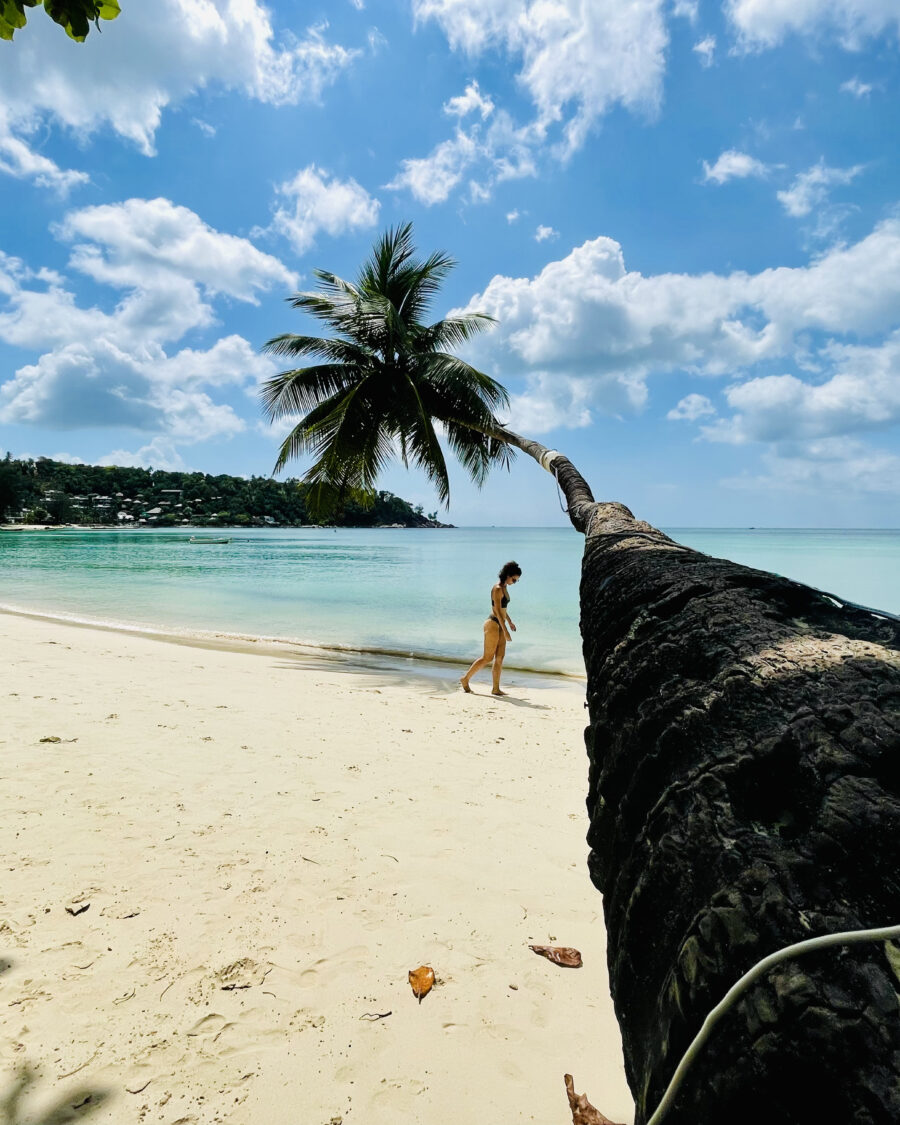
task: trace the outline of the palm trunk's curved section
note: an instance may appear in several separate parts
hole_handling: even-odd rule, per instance
[[[520,449],[533,458],[547,471],[555,477],[565,498],[569,517],[574,527],[585,535],[589,532],[593,511],[596,506],[592,492],[586,481],[568,458],[558,451],[544,446],[536,441],[521,436],[503,427],[489,435]]]

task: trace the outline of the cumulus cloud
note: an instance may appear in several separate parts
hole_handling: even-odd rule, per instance
[[[721,185],[731,179],[744,178],[751,176],[764,177],[768,172],[768,166],[747,154],[732,149],[724,152],[719,156],[713,165],[703,160],[704,176],[704,182],[713,182]]]
[[[695,23],[698,17],[699,4],[698,0],[674,0],[672,8],[672,14],[677,17],[685,18],[691,23]]]
[[[276,207],[270,229],[284,235],[298,253],[303,253],[314,244],[317,235],[321,230],[332,236],[375,226],[381,204],[352,178],[343,181],[336,177],[329,178],[328,173],[311,163],[277,188],[278,196],[288,204]]]
[[[790,374],[757,377],[728,388],[724,396],[735,415],[706,429],[705,433],[711,440],[735,443],[801,441],[840,437],[865,431],[878,431],[900,423],[900,330],[878,345],[830,344],[822,350],[822,358],[835,373],[822,382],[810,383]]]
[[[62,196],[67,195],[72,188],[89,181],[89,176],[84,172],[60,169],[55,162],[31,148],[21,134],[17,135],[13,131],[7,111],[0,105],[0,172],[19,179],[33,179],[38,186],[50,188]]]
[[[693,393],[682,398],[674,408],[667,413],[666,417],[670,420],[679,420],[694,421],[705,416],[714,415],[717,411],[708,397],[697,393]]]
[[[791,33],[804,34],[834,33],[847,48],[856,49],[865,39],[893,30],[900,33],[900,13],[895,0],[727,0],[725,10],[745,47],[759,49],[775,46]]]
[[[74,242],[69,268],[123,293],[112,311],[79,305],[64,278],[52,271],[32,271],[18,260],[0,254],[0,341],[43,353],[0,386],[0,421],[69,430],[87,426],[128,427],[173,442],[193,442],[234,435],[246,426],[230,405],[216,400],[213,393],[229,386],[241,387],[270,375],[275,366],[238,335],[225,336],[204,350],[186,346],[173,352],[168,349],[190,331],[210,326],[215,318],[212,302],[218,295],[255,303],[258,289],[296,283],[296,277],[276,258],[258,251],[249,241],[213,230],[190,210],[159,199],[88,208],[68,214],[56,230],[58,237]]]
[[[540,225],[536,229],[534,237],[537,242],[541,242],[557,238],[559,233],[552,226]]]
[[[473,81],[466,88],[463,94],[449,99],[442,108],[445,114],[462,118],[473,112],[477,112],[484,121],[494,110],[494,104],[490,97],[482,95],[477,81]]]
[[[805,217],[816,207],[820,206],[826,202],[829,190],[832,186],[850,184],[864,169],[864,165],[859,165],[845,169],[828,167],[821,161],[804,173],[797,174],[789,189],[777,192],[777,197],[789,215],[796,217]]]
[[[308,29],[302,36],[276,37],[268,11],[258,0],[160,0],[153,4],[136,4],[120,19],[105,25],[102,36],[92,36],[75,51],[50,20],[34,20],[0,69],[0,104],[6,108],[9,129],[21,138],[40,121],[48,120],[82,135],[107,126],[151,155],[163,110],[203,88],[233,89],[273,106],[319,100],[324,89],[349,66],[360,51],[329,42],[325,25]]]
[[[457,130],[455,136],[437,145],[429,156],[422,158],[409,158],[402,161],[400,172],[385,186],[390,190],[408,189],[419,202],[428,205],[444,202],[462,179],[467,168],[473,164],[482,150],[476,139],[462,130]]]
[[[590,240],[530,278],[497,276],[465,307],[493,315],[500,323],[472,346],[471,359],[500,378],[524,374],[531,381],[515,407],[520,413],[530,402],[557,403],[545,416],[556,424],[583,424],[586,410],[618,415],[643,408],[649,376],[677,370],[718,377],[789,358],[801,368],[834,366],[840,336],[880,334],[895,328],[900,295],[900,220],[888,220],[855,245],[835,248],[805,266],[768,269],[759,273],[642,275],[626,269],[622,246],[605,236]],[[817,348],[811,343],[820,336],[826,341]],[[579,389],[573,415],[573,386]]]
[[[655,112],[661,98],[667,38],[663,0],[633,0],[626,4],[588,0],[559,0],[551,5],[537,0],[509,0],[485,5],[482,0],[412,0],[416,19],[437,21],[452,47],[473,55],[498,46],[522,61],[518,79],[535,104],[539,128],[561,125],[567,152],[579,148],[592,124],[616,103],[641,112]]]
[[[521,213],[516,208],[506,213],[506,219],[509,224],[516,222],[520,217]]]
[[[187,467],[172,443],[162,438],[156,438],[134,452],[121,449],[115,450],[100,458],[97,463],[104,466],[125,466],[160,469],[167,471],[184,471]]]
[[[712,35],[708,35],[695,43],[692,49],[699,57],[703,67],[707,68],[711,67],[714,61],[714,56],[717,43],[716,37]]]
[[[246,239],[213,230],[192,211],[163,198],[133,200],[84,208],[68,214],[55,230],[60,238],[75,243],[69,265],[98,282],[118,287],[146,289],[178,278],[197,284],[210,291],[256,303],[255,291],[268,288],[275,283],[289,285],[296,277],[275,257],[260,251]]]
[[[767,490],[819,494],[849,493],[853,494],[868,493],[900,495],[900,456],[853,439],[826,439],[765,450],[761,458],[765,471],[761,474],[750,474],[724,479],[721,483],[726,487],[757,492]]]
[[[536,174],[534,149],[539,137],[534,126],[517,127],[505,111],[494,113],[489,123],[476,121],[467,127],[458,126],[453,137],[440,142],[427,157],[403,159],[399,173],[385,186],[390,190],[409,190],[418,201],[429,206],[446,200],[471,169],[480,164],[484,170],[481,180],[469,180],[470,194],[474,200],[484,200],[490,197],[493,186],[502,181]]]
[[[873,91],[873,85],[861,81],[858,77],[855,77],[841,84],[840,91],[850,94],[857,98],[867,97]]]

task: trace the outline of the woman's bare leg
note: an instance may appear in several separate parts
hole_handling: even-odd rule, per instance
[[[506,645],[505,638],[501,635],[499,638],[493,661],[492,676],[493,683],[492,690],[492,695],[506,695],[500,688],[500,680]]]
[[[484,647],[482,657],[476,659],[460,680],[460,684],[465,692],[470,692],[469,681],[473,675],[492,661],[500,641],[500,628],[497,623],[489,620],[484,626]]]

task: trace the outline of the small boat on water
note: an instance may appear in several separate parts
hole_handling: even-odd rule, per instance
[[[231,542],[231,537],[202,537],[190,536],[189,543],[201,545],[202,544],[227,544]]]

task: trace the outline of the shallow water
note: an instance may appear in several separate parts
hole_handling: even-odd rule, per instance
[[[510,611],[518,627],[506,659],[510,666],[582,674],[577,602],[583,537],[566,528],[380,529],[300,529],[218,530],[232,537],[230,544],[189,544],[194,528],[165,531],[57,531],[0,533],[0,603],[12,608],[175,632],[209,631],[278,638],[314,645],[336,645],[365,650],[424,654],[468,662],[480,653],[482,624],[489,611],[490,588],[501,564],[515,558],[525,573],[511,593]],[[699,550],[803,581],[843,598],[896,613],[900,612],[900,531],[723,529],[667,529],[674,539]]]

